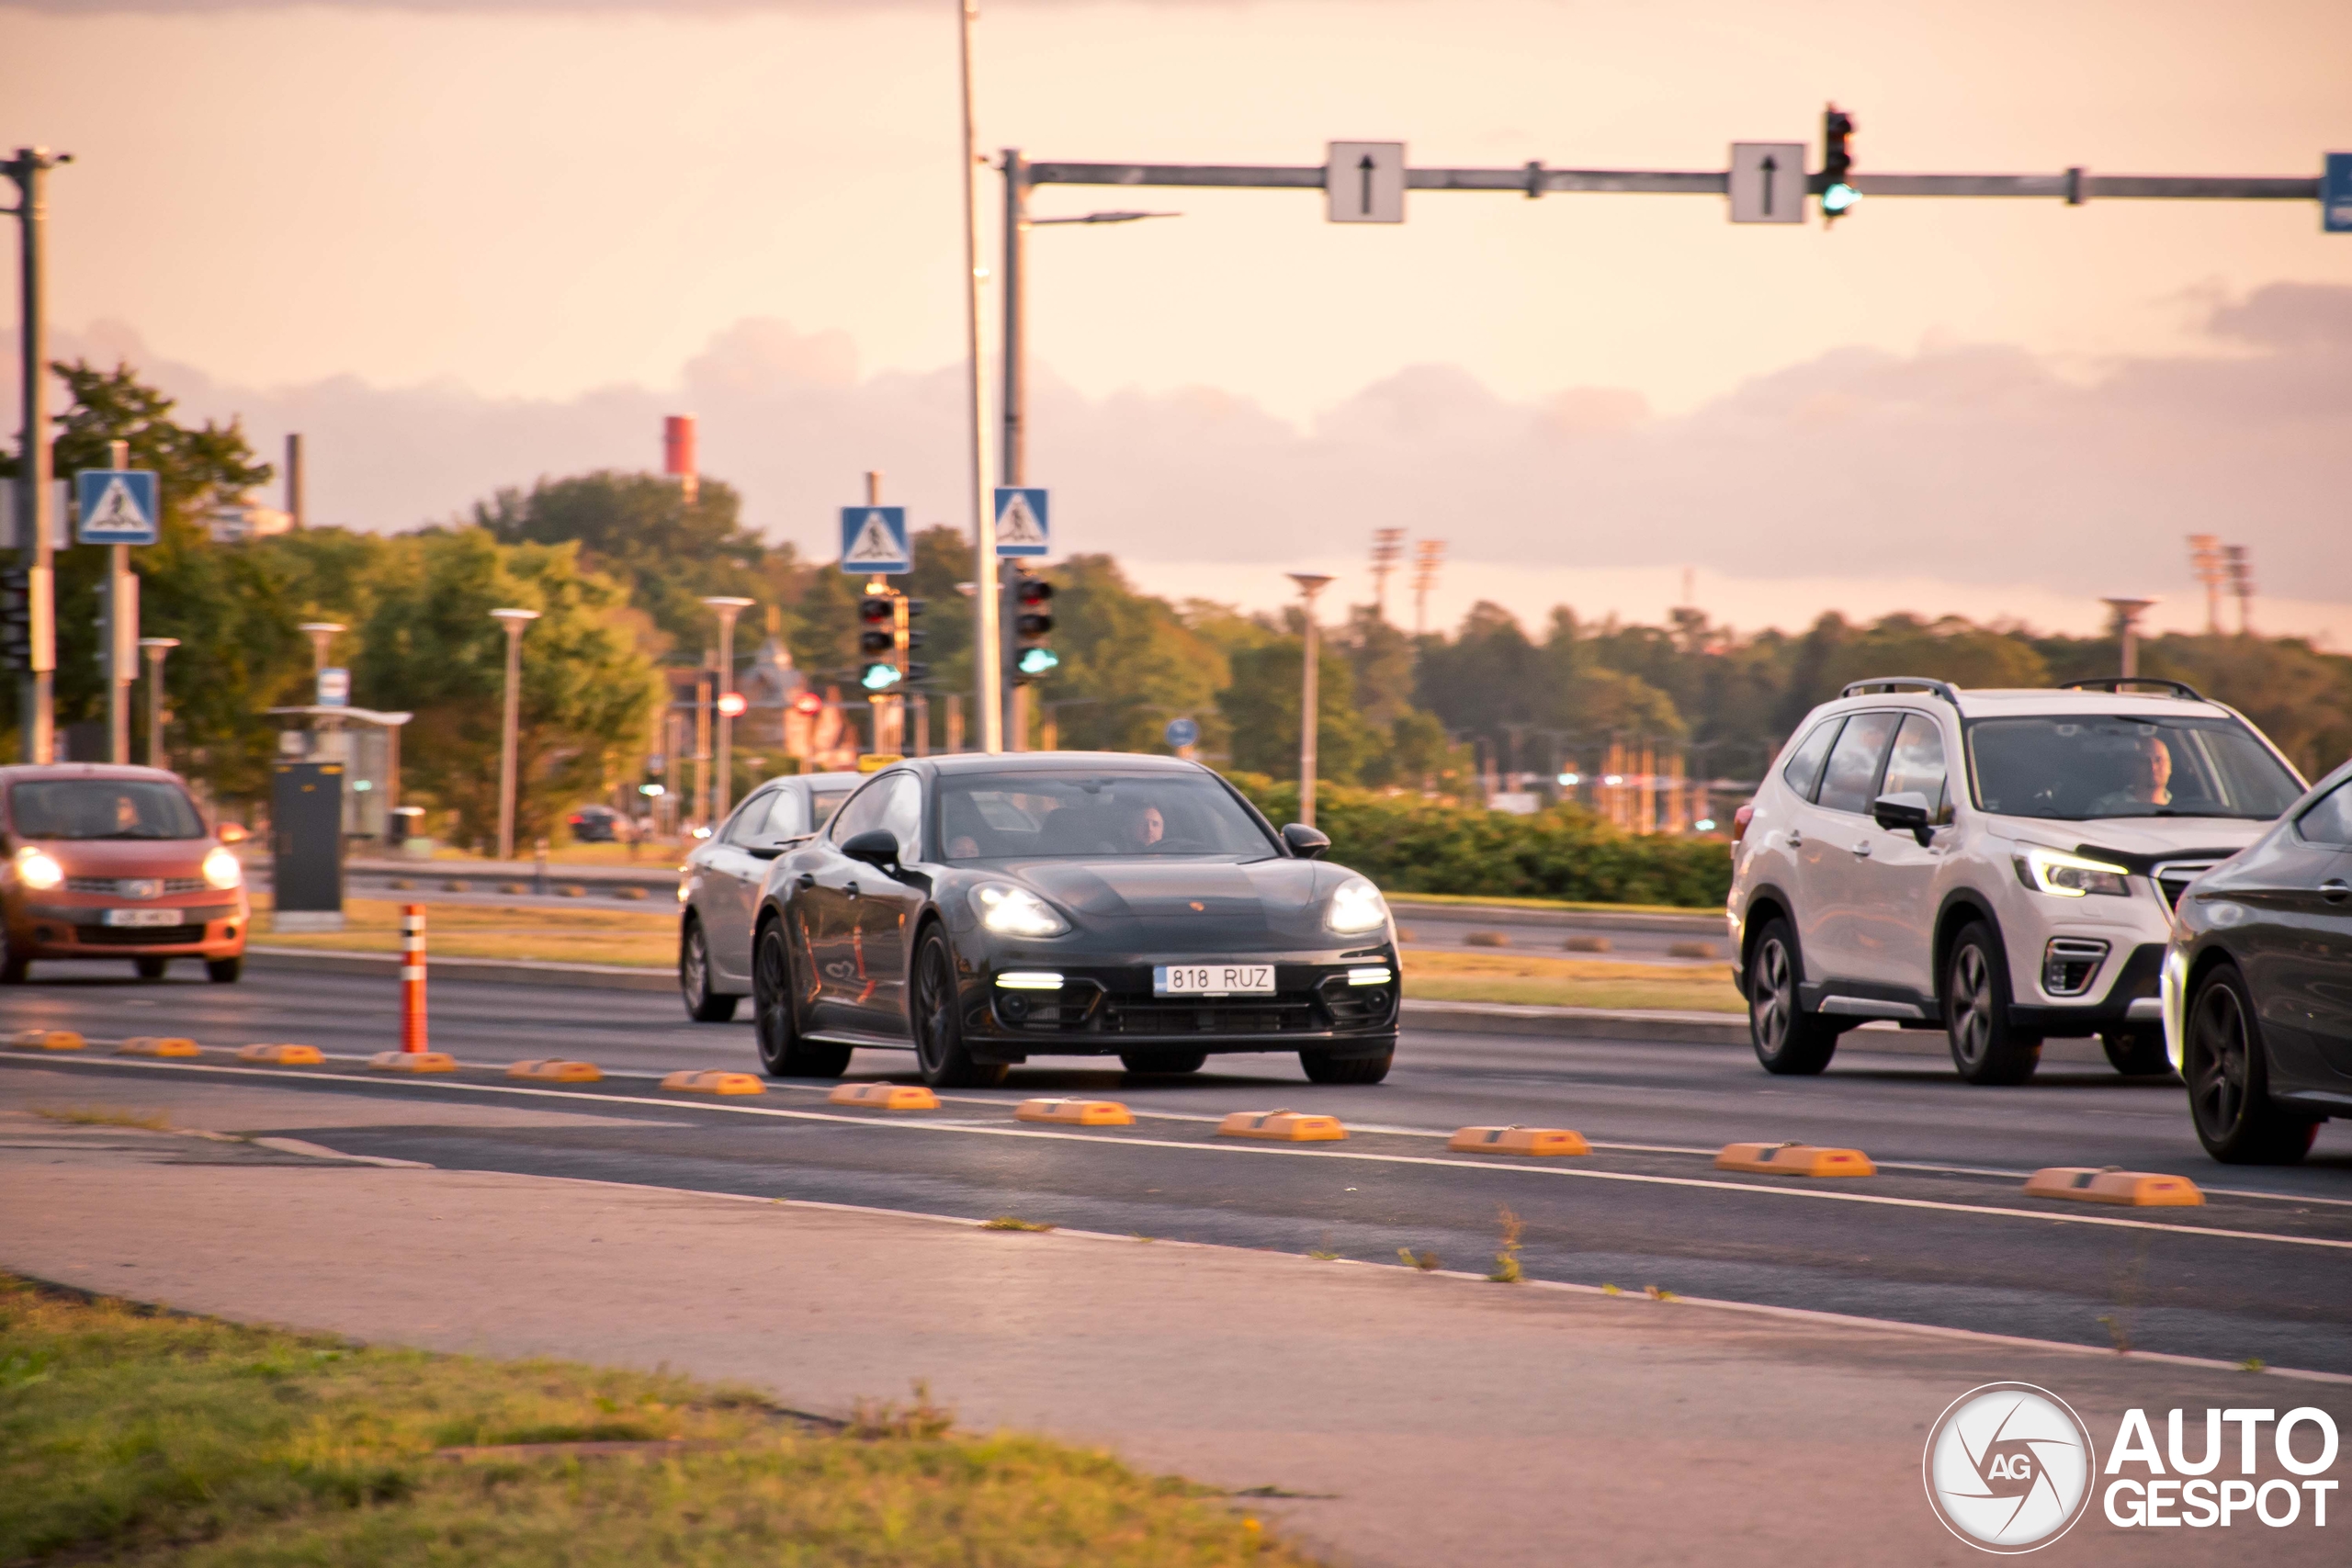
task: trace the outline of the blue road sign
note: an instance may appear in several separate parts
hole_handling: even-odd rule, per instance
[[[905,507],[899,506],[849,506],[841,510],[842,551],[841,569],[845,573],[863,575],[903,573],[911,570]]]
[[[2321,197],[2324,232],[2352,232],[2352,152],[2332,152],[2325,155]]]
[[[1183,748],[1193,746],[1198,741],[1200,731],[1196,721],[1186,716],[1170,720],[1164,730],[1165,742],[1173,748]]]
[[[1000,487],[994,491],[996,554],[1001,558],[1042,557],[1051,552],[1047,489]]]
[[[151,470],[80,470],[75,477],[79,541],[84,544],[147,546],[159,538],[159,487],[156,474]]]
[[[349,669],[341,667],[328,667],[318,670],[316,676],[316,706],[348,707],[351,682]]]

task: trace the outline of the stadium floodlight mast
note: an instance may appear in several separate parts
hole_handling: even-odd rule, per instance
[[[502,862],[513,859],[519,722],[520,640],[529,623],[538,618],[540,612],[523,608],[496,608],[489,613],[503,625],[506,637],[499,807],[497,858]]]

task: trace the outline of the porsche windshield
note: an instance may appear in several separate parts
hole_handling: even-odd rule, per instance
[[[2238,721],[2219,717],[2150,718],[2109,715],[1977,719],[1966,728],[1977,805],[1987,813],[2072,821],[2124,818],[2217,818],[2267,820],[2277,818],[2303,790],[2269,750]]]
[[[185,792],[175,784],[155,780],[90,778],[27,781],[14,784],[9,795],[11,823],[17,836],[40,840],[191,840],[204,837],[203,823]]]
[[[940,842],[949,862],[1006,858],[1121,858],[1134,856],[1209,856],[1262,858],[1277,852],[1254,818],[1216,777],[1198,773],[1161,773],[1132,774],[1019,773],[998,774],[950,774],[939,783]]]

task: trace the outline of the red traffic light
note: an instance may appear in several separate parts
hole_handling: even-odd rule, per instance
[[[895,603],[890,597],[883,595],[870,595],[861,599],[858,612],[861,621],[872,624],[886,624],[895,620]]]
[[[812,716],[822,710],[823,702],[815,693],[804,690],[794,697],[791,704],[794,710],[805,716]]]
[[[748,705],[747,700],[741,694],[731,692],[718,696],[716,704],[717,710],[720,715],[730,718],[740,716],[746,711]]]

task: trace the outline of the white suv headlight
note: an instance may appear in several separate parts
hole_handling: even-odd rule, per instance
[[[1331,897],[1327,919],[1329,930],[1341,934],[1359,934],[1378,929],[1385,923],[1388,912],[1382,896],[1373,884],[1362,878],[1355,878],[1341,885]]]
[[[2076,898],[2088,895],[2130,896],[2129,874],[2127,868],[2047,848],[2029,846],[2013,859],[2018,879],[2029,888],[2053,896]]]
[[[1009,885],[989,883],[974,887],[971,897],[975,909],[983,927],[995,933],[1031,937],[1048,937],[1065,933],[1069,928],[1067,921],[1045,901],[1028,890]]]
[[[242,866],[236,856],[224,847],[217,846],[209,852],[202,862],[201,874],[208,886],[216,890],[227,890],[236,888],[242,881]]]

